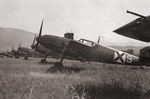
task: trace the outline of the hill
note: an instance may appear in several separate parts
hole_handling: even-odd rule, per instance
[[[0,27],[0,50],[11,50],[11,49],[14,44],[16,50],[21,42],[21,46],[28,47],[29,49],[33,41],[35,34],[35,33],[30,32],[19,29],[11,28],[6,28]]]
[[[124,51],[125,50],[132,49],[133,50],[135,55],[139,55],[140,48],[141,49],[145,47],[142,46],[110,46],[110,47],[120,50]]]

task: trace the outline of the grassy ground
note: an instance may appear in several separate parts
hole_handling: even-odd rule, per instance
[[[143,69],[145,70],[140,70],[139,67],[135,67],[118,65],[111,64],[95,63],[87,64],[89,63],[81,63],[76,61],[66,60],[64,62],[64,66],[70,71],[66,71],[62,73],[58,72],[53,74],[53,73],[46,72],[49,67],[53,66],[54,65],[50,63],[52,62],[56,62],[58,60],[52,59],[48,59],[49,63],[42,65],[44,64],[39,64],[40,59],[36,58],[35,59],[33,58],[28,60],[9,58],[0,58],[0,99],[137,99],[150,88],[150,72],[149,68]]]

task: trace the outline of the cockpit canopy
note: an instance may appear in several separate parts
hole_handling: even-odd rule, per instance
[[[97,44],[92,41],[84,39],[80,39],[79,42],[88,46],[92,47],[96,45]]]

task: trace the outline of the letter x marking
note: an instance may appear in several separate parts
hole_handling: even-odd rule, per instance
[[[120,53],[116,51],[116,53],[118,56],[119,57],[115,58],[115,62],[116,61],[120,59],[122,63],[124,62],[122,58],[122,56],[126,55],[124,53],[120,54],[118,54]]]

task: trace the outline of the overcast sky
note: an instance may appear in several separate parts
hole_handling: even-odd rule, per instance
[[[113,45],[119,43],[121,43],[125,45],[143,45],[147,43],[142,43],[138,41],[126,38],[118,35],[112,32],[112,31],[129,22],[137,18],[137,17],[126,13],[126,9],[127,10],[133,11],[146,16],[150,14],[150,0],[0,0],[0,27],[13,28],[17,28],[33,32],[38,33],[40,25],[42,19],[44,19],[43,35],[44,34],[63,36],[64,32],[74,32],[75,34],[75,39],[85,38],[90,40],[97,41],[98,37],[98,36],[102,35],[101,42],[102,44],[109,45]]]

